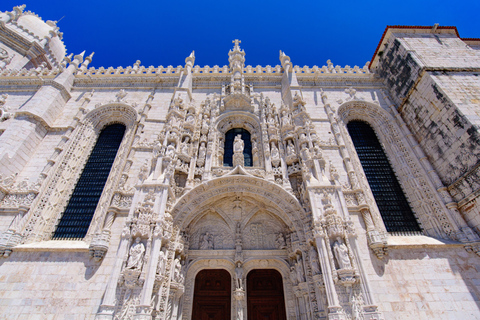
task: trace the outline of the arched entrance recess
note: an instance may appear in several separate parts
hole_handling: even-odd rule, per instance
[[[280,273],[273,269],[255,269],[248,273],[247,278],[247,310],[248,320],[259,320],[263,319],[278,320],[286,320],[286,312],[282,277]]]
[[[229,272],[223,269],[204,269],[197,274],[195,280],[192,319],[199,320],[223,320],[231,318],[231,277]]]
[[[185,287],[185,299],[182,312],[187,319],[193,319],[194,284],[197,274],[206,269],[226,269],[236,281],[236,269],[237,261],[243,262],[243,284],[246,285],[248,271],[259,268],[276,269],[285,280],[289,276],[288,257],[286,246],[290,245],[289,239],[295,240],[295,244],[305,242],[305,222],[307,218],[297,199],[280,187],[265,180],[248,175],[237,168],[230,174],[201,184],[182,197],[171,211],[174,225],[185,234],[189,240]],[[259,231],[259,227],[265,227],[265,241],[251,242],[252,235]],[[293,290],[289,281],[284,290],[286,301],[294,300]],[[232,299],[232,317],[238,310],[238,302]],[[279,234],[285,235],[286,245],[276,240]],[[289,303],[288,314],[294,315],[293,305]],[[237,287],[232,285],[232,296]],[[274,229],[276,233],[269,232],[268,228]],[[246,301],[242,301],[246,313]]]

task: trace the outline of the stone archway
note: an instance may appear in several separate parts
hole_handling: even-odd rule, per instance
[[[241,170],[234,170],[231,174],[203,183],[184,195],[171,210],[174,226],[182,231],[188,241],[188,252],[183,315],[188,319],[195,319],[194,299],[195,301],[194,285],[197,275],[204,270],[215,269],[226,269],[235,280],[231,288],[232,297],[231,310],[232,318],[246,314],[245,287],[248,271],[261,268],[275,269],[282,281],[287,311],[291,319],[295,312],[293,288],[290,282],[285,283],[285,279],[289,279],[288,248],[295,241],[305,242],[306,236],[304,223],[308,218],[295,197],[277,185],[249,175]],[[238,274],[237,268],[243,269]]]

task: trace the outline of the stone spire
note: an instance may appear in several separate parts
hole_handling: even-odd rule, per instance
[[[232,72],[233,76],[233,81],[240,81],[244,66],[245,60],[245,51],[241,50],[239,45],[241,41],[237,39],[233,41],[234,45],[234,49],[229,51],[229,57],[230,71]]]

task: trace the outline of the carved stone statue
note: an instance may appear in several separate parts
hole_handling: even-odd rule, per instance
[[[285,249],[286,247],[285,239],[283,233],[281,233],[281,232],[277,234],[276,243],[278,249]]]
[[[280,158],[279,151],[276,145],[275,146],[275,142],[272,141],[271,144],[271,160],[274,167],[278,167],[280,163]]]
[[[299,283],[305,282],[305,278],[303,270],[302,262],[300,258],[295,264],[295,268],[297,273],[297,278]]]
[[[352,268],[351,262],[348,253],[348,249],[341,239],[337,237],[337,239],[334,243],[333,248],[334,254],[340,269],[348,269]]]
[[[244,147],[244,142],[241,138],[241,135],[237,135],[235,138],[233,148],[234,153],[243,153]]]
[[[182,270],[182,266],[179,258],[176,258],[174,262],[174,269],[173,280],[180,283],[183,282]]]
[[[237,266],[235,270],[236,282],[236,289],[239,290],[243,290],[243,268],[241,262],[237,263]]]
[[[166,261],[167,260],[166,258],[165,249],[162,249],[159,254],[159,258],[157,268],[157,272],[159,275],[163,275],[165,273]]]
[[[200,249],[203,250],[212,250],[213,248],[213,235],[208,232],[207,232],[201,237],[200,242]]]
[[[197,161],[197,166],[202,167],[205,163],[206,151],[206,147],[205,142],[201,142],[201,144],[199,148],[198,156]]]
[[[289,115],[286,111],[282,111],[282,126],[285,127],[291,126],[291,118],[290,113]]]
[[[156,140],[153,148],[153,154],[154,158],[159,158],[157,157],[161,156],[162,148],[162,143],[158,140]]]
[[[310,258],[312,270],[312,274],[314,275],[321,274],[321,267],[320,267],[318,258],[317,249],[314,247],[316,246],[310,246],[310,250],[309,255],[310,253]]]
[[[184,140],[181,145],[181,152],[183,155],[190,156],[190,150],[189,145],[190,137],[186,136]]]
[[[173,158],[175,153],[175,147],[173,143],[172,143],[168,145],[165,155],[167,157]]]
[[[141,240],[138,236],[135,240],[135,242],[131,247],[129,251],[129,256],[126,267],[128,269],[141,269],[143,264],[143,258],[145,251],[145,247],[141,241]]]
[[[293,285],[294,283],[294,286],[297,282],[297,274],[294,266],[291,266],[290,271],[290,279]]]

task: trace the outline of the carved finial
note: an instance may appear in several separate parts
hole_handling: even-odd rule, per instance
[[[234,43],[234,50],[240,50],[240,46],[238,45],[242,42],[240,40],[236,39],[231,42]]]
[[[192,51],[190,55],[185,59],[185,63],[190,66],[193,67],[195,59],[195,51]]]

